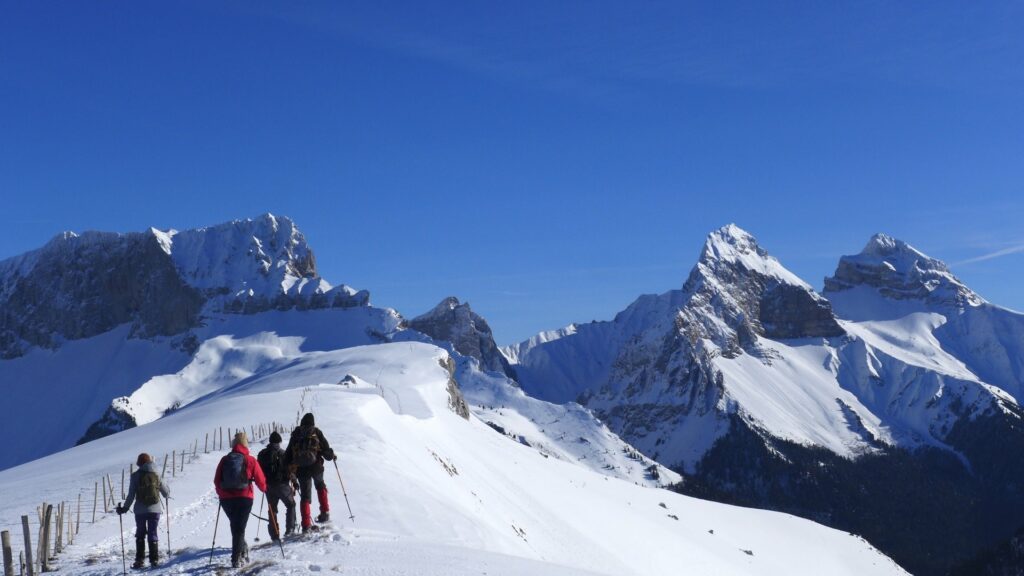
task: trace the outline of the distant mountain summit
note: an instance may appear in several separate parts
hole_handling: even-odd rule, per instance
[[[834,276],[825,279],[825,292],[831,296],[860,287],[873,289],[881,296],[895,300],[912,300],[924,302],[932,305],[977,306],[985,301],[955,277],[943,262],[929,257],[906,243],[885,234],[876,234],[869,241],[860,254],[841,257]]]
[[[462,303],[455,297],[447,297],[430,311],[409,321],[408,326],[439,341],[450,342],[456,351],[465,356],[477,359],[482,369],[501,373],[514,378],[515,376],[508,362],[498,349],[490,327],[484,319],[473,311],[468,303]]]
[[[291,219],[266,214],[255,219],[239,220],[216,226],[183,231],[151,229],[140,233],[66,232],[55,237],[42,248],[0,263],[0,357],[14,359],[33,347],[56,348],[64,341],[91,337],[129,323],[133,337],[177,336],[197,325],[203,312],[251,313],[273,309],[367,306],[370,294],[343,286],[334,288],[317,275],[314,254]]]

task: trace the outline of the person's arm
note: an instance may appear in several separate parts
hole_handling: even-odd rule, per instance
[[[336,454],[330,446],[321,430],[317,427],[316,432],[318,435],[321,448],[321,452],[325,460],[336,460]]]
[[[168,484],[162,481],[160,483],[160,491],[163,496],[166,499],[170,498],[170,492]]]
[[[213,482],[214,482],[215,487],[219,492],[220,488],[222,475],[222,469],[224,458],[222,457],[217,466]]]
[[[252,477],[260,491],[266,493],[267,487],[266,479],[260,464],[256,459],[252,459],[251,463],[253,467],[252,473],[253,473]]]
[[[118,512],[120,514],[126,513],[130,508],[135,498],[139,476],[140,472],[133,472],[129,480],[129,488],[124,502]]]

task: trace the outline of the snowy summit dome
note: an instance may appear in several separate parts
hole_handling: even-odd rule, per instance
[[[859,254],[842,256],[834,276],[825,279],[825,293],[836,293],[862,286],[874,288],[884,297],[897,300],[919,300],[934,304],[967,305],[977,305],[985,301],[955,277],[944,262],[930,257],[903,241],[879,232],[874,235]]]

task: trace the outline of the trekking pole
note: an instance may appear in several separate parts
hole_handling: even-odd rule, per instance
[[[167,542],[168,551],[167,549],[168,558],[170,558],[172,554],[171,541],[170,515],[169,504],[169,498],[165,496],[164,501],[165,501],[166,515]]]
[[[261,516],[263,507],[264,501],[266,495],[265,494],[261,494],[260,512],[259,513]],[[258,535],[261,523],[257,523],[257,530],[256,535],[254,539],[255,542],[259,542],[260,540]]]
[[[354,515],[351,508],[345,487],[340,474],[340,470],[336,458],[333,460],[336,470],[346,503],[347,506],[350,513],[350,520],[354,521]]]
[[[278,536],[278,542],[282,553],[282,557],[285,558],[285,553],[283,549],[283,540],[279,525],[278,524],[276,519],[276,515],[273,508],[268,505],[268,510],[271,522]]]
[[[221,508],[220,501],[218,503],[215,520],[215,531],[213,536],[213,540],[211,544],[210,554],[209,559],[208,565],[212,565],[214,550],[215,543],[219,522],[219,517]]]
[[[120,529],[121,551],[123,570],[123,575],[126,576],[127,573],[125,555],[124,539],[123,528],[123,515],[119,513],[118,515],[119,519]],[[118,509],[122,508],[121,507],[121,503],[118,503]]]

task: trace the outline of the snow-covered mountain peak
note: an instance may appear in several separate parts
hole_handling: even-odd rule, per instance
[[[723,349],[729,349],[735,353],[753,343],[756,335],[765,335],[772,338],[827,337],[841,334],[842,330],[834,320],[829,303],[758,244],[755,237],[732,223],[709,234],[697,263],[683,288],[687,302],[681,317],[691,337],[696,336],[710,339]]]
[[[206,292],[228,293],[237,297],[273,297],[280,293],[305,295],[327,292],[332,287],[317,275],[314,255],[304,236],[292,220],[267,213],[254,219],[237,220],[214,226],[182,231],[152,231],[165,251],[170,254],[187,283]]]
[[[729,273],[740,272],[751,272],[789,284],[810,289],[808,284],[787,269],[775,258],[759,245],[755,237],[735,224],[729,224],[710,233],[705,242],[695,271],[713,275],[727,267]]]
[[[985,301],[965,285],[952,273],[944,262],[930,257],[903,241],[881,233],[873,236],[859,254],[842,256],[834,276],[825,279],[825,291],[833,301],[841,294],[842,308],[850,308],[845,292],[861,287],[891,300],[904,300],[922,302],[930,305],[977,306]],[[859,294],[865,290],[854,290]]]

